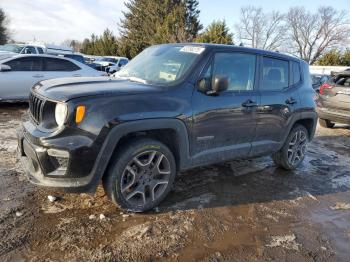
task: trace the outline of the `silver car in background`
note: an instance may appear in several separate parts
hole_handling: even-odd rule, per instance
[[[48,55],[17,55],[9,58],[0,58],[0,101],[11,101],[15,100],[24,101],[28,100],[30,90],[37,82],[48,79],[66,77],[70,77],[93,76],[91,77],[105,76],[107,73],[95,70],[92,68],[77,61],[67,58]]]

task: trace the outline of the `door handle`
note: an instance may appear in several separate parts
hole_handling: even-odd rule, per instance
[[[251,100],[247,100],[246,102],[242,103],[242,106],[245,107],[256,107],[257,105],[257,103]]]
[[[297,103],[297,100],[295,98],[291,97],[289,98],[284,102],[287,104],[288,104],[292,105]]]
[[[35,78],[40,78],[44,77],[44,76],[40,74],[36,74],[32,76]]]
[[[80,74],[73,74],[73,77],[80,77],[82,75]]]

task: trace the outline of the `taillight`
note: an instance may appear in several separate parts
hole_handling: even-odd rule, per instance
[[[331,89],[335,86],[333,86],[327,83],[323,83],[325,84],[321,85],[319,92],[319,93],[323,95],[324,94],[324,90],[327,89]]]

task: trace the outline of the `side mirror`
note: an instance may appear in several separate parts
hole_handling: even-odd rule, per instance
[[[216,95],[221,92],[227,90],[229,85],[229,77],[225,75],[217,75],[213,77],[211,85],[211,90],[206,93],[209,95]]]
[[[214,77],[210,83],[210,79],[206,78],[199,79],[198,86],[199,91],[204,93],[208,95],[218,95],[219,92],[225,91],[228,89],[229,81],[229,77],[225,75],[217,75]]]
[[[4,64],[0,64],[0,71],[2,72],[11,71],[11,67],[9,66]]]

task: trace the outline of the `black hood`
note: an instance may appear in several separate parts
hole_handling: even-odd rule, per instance
[[[34,87],[36,93],[47,98],[57,101],[61,101],[64,102],[76,98],[91,96],[112,95],[129,94],[160,91],[160,88],[140,83],[132,82],[125,80],[116,79],[105,77],[73,77],[71,78],[61,78],[46,80],[41,82]]]

